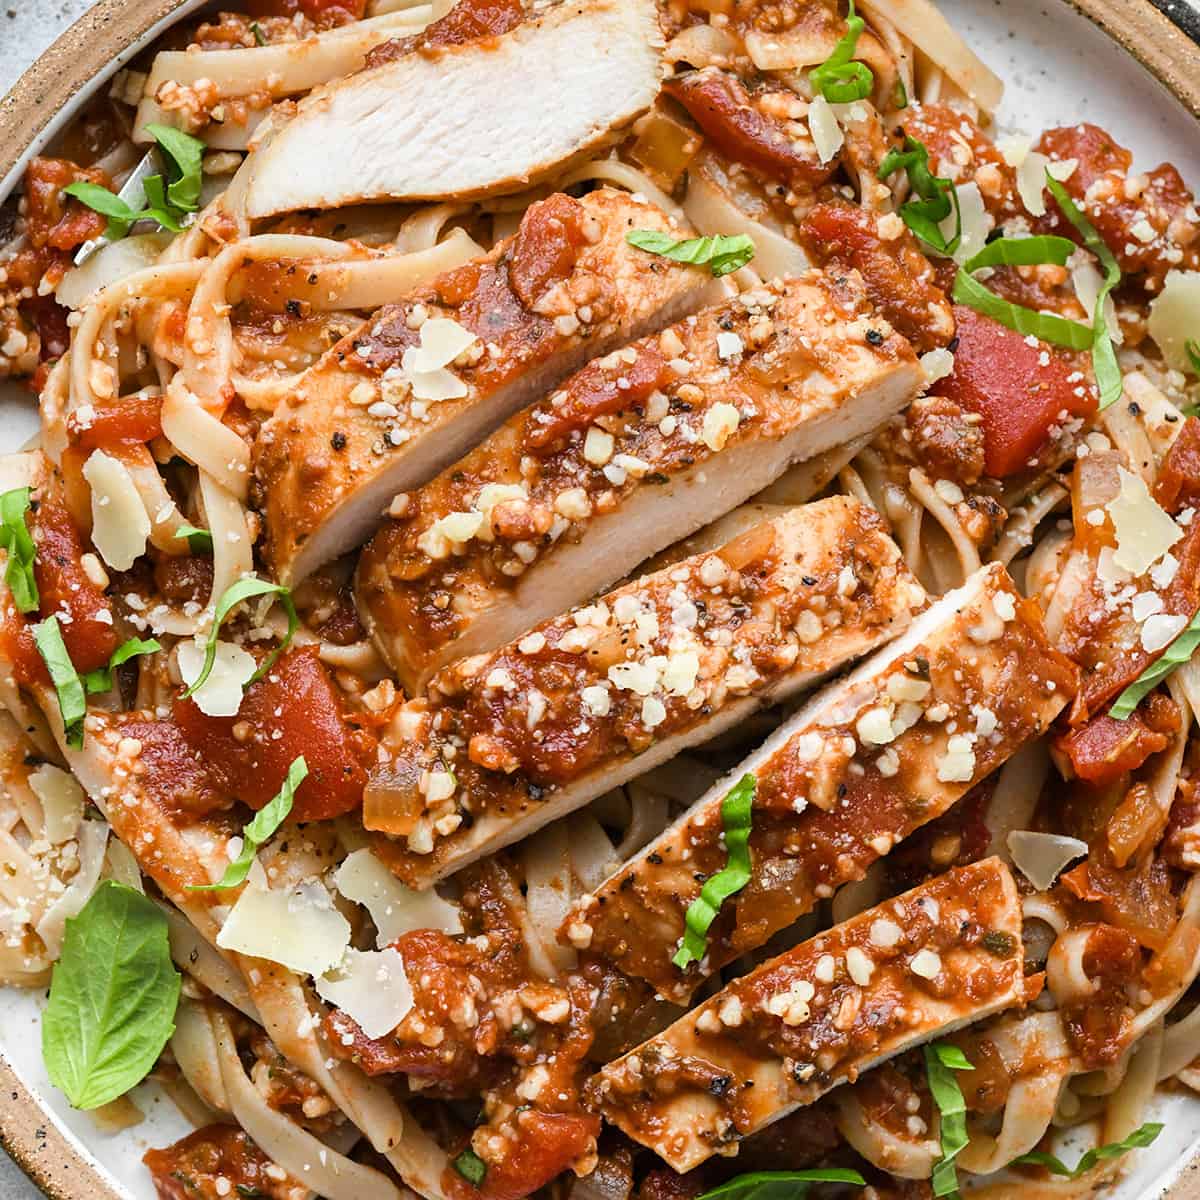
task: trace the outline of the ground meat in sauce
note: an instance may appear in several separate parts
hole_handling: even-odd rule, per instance
[[[1129,998],[1129,988],[1141,975],[1142,960],[1137,941],[1132,935],[1108,925],[1098,924],[1079,931],[1088,938],[1083,958],[1084,971],[1096,986],[1087,996],[1060,1001],[1060,1010],[1069,1042],[1087,1069],[1096,1069],[1116,1062],[1127,1047],[1133,1013]]]
[[[970,486],[978,482],[985,472],[985,443],[983,425],[980,418],[949,397],[931,395],[919,397],[909,406],[905,418],[912,449],[918,463],[935,479],[949,479],[963,486]]]

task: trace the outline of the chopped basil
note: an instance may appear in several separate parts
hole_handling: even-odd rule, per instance
[[[84,738],[84,721],[86,714],[86,699],[85,686],[70,658],[65,645],[57,615],[52,615],[33,627],[33,635],[36,647],[45,663],[56,692],[64,729],[64,736],[69,747],[77,750],[82,749]]]
[[[1187,339],[1185,342],[1185,352],[1191,367],[1194,373],[1200,374],[1200,343],[1193,339]]]
[[[1109,715],[1118,720],[1125,720],[1131,715],[1145,696],[1160,682],[1173,672],[1175,668],[1188,662],[1200,645],[1200,614],[1198,614],[1182,632],[1169,644],[1160,657],[1140,674],[1137,679],[1123,690],[1109,710]]]
[[[755,245],[748,235],[715,235],[682,240],[676,239],[665,233],[649,230],[633,230],[626,234],[626,241],[637,248],[665,257],[671,260],[692,265],[708,265],[713,277],[721,277],[745,266],[754,257]]]
[[[476,1188],[480,1186],[486,1174],[487,1167],[481,1158],[468,1148],[458,1155],[453,1161],[453,1166],[455,1170]]]
[[[790,1200],[804,1196],[811,1183],[826,1182],[866,1186],[866,1181],[858,1171],[841,1168],[817,1168],[791,1171],[766,1171],[741,1174],[702,1194],[697,1200]]]
[[[1100,411],[1117,401],[1122,393],[1122,378],[1105,311],[1106,303],[1114,288],[1120,283],[1122,275],[1115,257],[1096,229],[1070,197],[1062,183],[1046,171],[1046,185],[1067,219],[1080,235],[1086,248],[1098,259],[1104,271],[1104,281],[1098,292],[1093,315],[1092,330],[1093,334],[1092,357],[1093,369],[1100,395]]]
[[[853,61],[859,39],[865,28],[864,20],[856,14],[854,0],[848,0],[847,33],[839,40],[829,58],[809,72],[809,80],[814,90],[830,103],[848,103],[863,99],[870,95],[874,86],[874,75],[865,63]]]
[[[242,883],[248,874],[258,849],[274,834],[292,811],[296,790],[309,773],[304,756],[299,756],[290,764],[286,778],[280,790],[255,816],[243,829],[243,845],[238,857],[229,863],[221,880],[217,884],[203,885],[189,885],[187,890],[204,891],[229,889]]]
[[[947,1043],[937,1042],[924,1047],[924,1056],[929,1088],[940,1117],[940,1140],[941,1156],[934,1166],[931,1180],[934,1197],[952,1196],[958,1191],[957,1176],[954,1160],[968,1142],[964,1096],[954,1076],[954,1071],[973,1070],[972,1065],[960,1049]]]
[[[946,256],[953,255],[961,240],[961,214],[953,180],[933,175],[929,167],[927,147],[915,137],[905,135],[905,151],[893,149],[885,156],[878,170],[878,179],[883,180],[902,168],[906,172],[911,190],[917,198],[906,201],[898,211],[906,226],[924,243],[938,253]],[[955,217],[955,232],[948,240],[939,226],[952,213]]]
[[[128,886],[109,880],[102,882],[77,917],[67,920],[62,953],[53,971],[48,1003],[42,1021],[42,1050],[49,1077],[75,1108],[94,1109],[122,1095],[148,1075],[173,1031],[181,980],[171,961],[166,917],[152,901]]]
[[[62,192],[79,200],[86,206],[108,218],[106,235],[111,241],[124,237],[135,222],[145,219],[153,220],[160,226],[173,232],[181,231],[184,216],[198,209],[202,176],[202,158],[206,148],[203,142],[179,130],[159,124],[150,124],[145,127],[155,139],[167,162],[170,182],[160,175],[148,176],[142,183],[146,207],[136,210],[117,194],[97,184],[79,180],[64,188]]]
[[[893,91],[892,101],[894,109],[901,110],[906,109],[909,103],[907,90],[902,78],[898,76]]]
[[[701,960],[706,953],[708,931],[724,901],[744,887],[751,879],[751,861],[748,842],[752,823],[752,808],[756,790],[756,776],[747,772],[722,800],[721,811],[727,858],[725,867],[705,882],[698,897],[689,906],[685,915],[686,932],[672,962],[681,969]]]
[[[251,23],[250,30],[254,37],[257,46],[264,46],[268,44],[267,39],[263,32],[259,23],[256,21]]]
[[[1039,235],[1026,237],[1000,237],[988,243],[965,264],[965,269],[972,273],[986,267],[1050,264],[1064,266],[1076,248],[1075,243],[1069,239],[1053,235]]]
[[[958,270],[955,280],[952,295],[953,302],[970,307],[1018,333],[1034,336],[1048,343],[1079,351],[1086,350],[1092,345],[1093,331],[1088,326],[1053,314],[1042,313],[1007,301],[980,284],[964,266]]]
[[[174,537],[186,539],[193,554],[211,553],[213,549],[213,541],[211,532],[189,524],[185,524],[176,529]]]
[[[191,697],[207,680],[215,663],[217,644],[221,625],[232,610],[243,601],[257,596],[272,594],[277,595],[288,617],[288,630],[280,644],[264,661],[248,682],[252,683],[262,678],[290,643],[298,626],[298,616],[288,588],[254,577],[237,580],[226,590],[217,603],[207,641],[205,656],[200,674],[184,694],[185,699]]]
[[[131,638],[114,651],[107,666],[87,673],[82,678],[87,693],[92,694],[108,692],[113,686],[113,674],[115,669],[135,657],[156,652],[162,649],[160,643],[153,639],[146,640]]]
[[[31,508],[31,491],[28,486],[0,493],[0,545],[6,552],[5,582],[19,611],[26,614],[38,610],[39,596],[34,569],[36,547],[29,530],[25,515]]]
[[[1150,1123],[1144,1124],[1122,1140],[1097,1147],[1085,1152],[1074,1168],[1068,1168],[1057,1156],[1044,1152],[1031,1152],[1020,1156],[1008,1165],[1024,1164],[1042,1166],[1051,1173],[1073,1179],[1079,1178],[1094,1167],[1100,1161],[1120,1157],[1131,1150],[1148,1146],[1154,1142],[1164,1127],[1161,1123]]]

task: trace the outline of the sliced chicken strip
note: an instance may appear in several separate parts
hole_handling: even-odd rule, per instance
[[[869,866],[921,826],[943,813],[1031,738],[1040,735],[1074,696],[1076,668],[1048,642],[1036,604],[1021,598],[1002,566],[992,564],[925,610],[900,638],[814,697],[726,778],[716,784],[666,831],[580,903],[564,927],[564,937],[608,959],[626,974],[643,978],[667,998],[683,1003],[707,975],[766,942],[844,884],[861,879]],[[756,780],[750,841],[753,875],[748,885],[725,903],[710,929],[705,959],[680,970],[672,960],[685,933],[685,914],[707,878],[726,863],[721,808],[729,789],[749,772]]]
[[[855,276],[832,278],[817,271],[748,292],[586,366],[545,402],[514,417],[471,454],[407,500],[401,517],[386,524],[361,557],[357,589],[359,607],[382,652],[410,691],[418,691],[436,669],[458,658],[491,650],[536,623],[608,588],[644,560],[750,498],[796,461],[808,459],[885,422],[915,396],[924,379],[911,349],[868,304]]]
[[[393,835],[375,847],[404,881],[422,888],[526,835],[680,752],[738,723],[759,706],[796,692],[903,631],[926,600],[873,510],[849,498],[837,497],[806,506],[754,528],[715,552],[695,556],[537,628],[497,652],[458,663],[436,676],[428,698],[408,702],[384,744],[391,757],[373,772],[364,800],[364,826]]]
[[[371,200],[410,200],[473,196],[519,190],[587,151],[597,149],[651,106],[658,92],[660,35],[654,0],[562,0],[497,36],[438,46],[421,39],[404,54],[314,91],[255,154],[246,197],[247,214],[254,219],[303,208],[331,208]]]
[[[596,1110],[682,1174],[717,1153],[734,1153],[739,1141],[897,1054],[1025,1001],[1021,905],[1013,877],[1000,859],[994,857],[949,872],[839,924],[745,975],[657,1035],[603,1069],[587,1084],[586,1094]]]
[[[537,400],[586,360],[678,319],[725,290],[706,270],[654,259],[626,244],[625,233],[634,228],[673,230],[672,222],[658,208],[606,188],[578,200],[559,193],[529,207],[515,236],[500,243],[487,257],[449,272],[380,312],[340,342],[306,373],[294,397],[264,425],[255,450],[257,497],[266,517],[266,554],[279,580],[293,584],[323,563],[354,548],[370,534],[397,493],[419,486],[460,456],[521,407]]]

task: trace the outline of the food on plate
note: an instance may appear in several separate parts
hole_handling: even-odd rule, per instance
[[[41,1048],[51,1083],[108,1131],[138,1123],[141,1083],[170,1098],[195,1129],[143,1159],[163,1199],[743,1200],[760,1189],[929,1200],[963,1192],[1106,1194],[1161,1132],[1158,1086],[1200,1091],[1195,1015],[1200,988],[1200,224],[1188,182],[1086,121],[1044,131],[1006,127],[999,80],[930,0],[669,0],[247,0],[180,18],[32,155],[0,221],[0,378],[41,420],[38,439],[0,461],[0,984],[46,992]]]

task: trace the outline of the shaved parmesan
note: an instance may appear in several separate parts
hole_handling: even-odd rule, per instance
[[[28,783],[42,805],[45,839],[56,846],[76,836],[83,818],[85,797],[82,787],[72,775],[53,764],[42,764],[30,773]]]
[[[838,154],[844,143],[844,135],[831,106],[821,95],[816,95],[809,105],[808,115],[809,130],[821,164],[826,164]]]
[[[961,235],[959,244],[952,257],[956,263],[963,264],[981,250],[986,244],[988,234],[993,224],[987,211],[978,184],[973,181],[956,186],[956,191],[961,222]],[[957,223],[953,212],[939,224],[939,230],[947,240],[953,237]]]
[[[1121,485],[1119,495],[1105,506],[1116,531],[1117,546],[1113,556],[1113,563],[1135,577],[1140,576],[1162,557],[1183,535],[1176,522],[1151,498],[1144,479],[1122,468],[1118,468]]]
[[[1008,835],[1007,844],[1014,863],[1040,892],[1051,887],[1059,875],[1070,862],[1088,854],[1088,844],[1079,839],[1062,835],[1022,830],[1015,830]]]
[[[479,337],[454,320],[445,318],[430,318],[423,323],[420,330],[420,346],[405,355],[405,369],[420,373],[433,372],[450,365],[457,357],[476,343]]]
[[[245,650],[236,644],[218,641],[213,668],[202,686],[195,691],[191,698],[205,715],[217,717],[235,716],[239,710],[246,686],[257,669],[256,660]],[[180,673],[189,688],[201,674],[205,656],[205,646],[196,640],[179,643],[177,654]]]
[[[1049,157],[1032,150],[1026,153],[1016,171],[1016,181],[1018,193],[1026,209],[1032,216],[1039,217],[1046,213],[1045,191],[1045,180],[1046,170],[1050,163]]]
[[[1016,134],[1010,134],[997,139],[995,145],[1007,165],[1013,168],[1019,168],[1023,163],[1031,150],[1032,142],[1030,138],[1024,135]]]
[[[269,891],[252,883],[243,889],[216,939],[220,948],[278,963],[300,973],[320,976],[332,970],[342,961],[350,941],[351,928],[345,917],[336,909],[324,888],[316,884],[306,884],[289,891]]]
[[[418,893],[400,882],[369,849],[363,848],[349,854],[333,877],[338,892],[347,899],[366,906],[377,929],[376,944],[381,948],[389,945],[405,933],[420,929],[434,929],[452,935],[463,933],[460,909],[440,897],[433,889]]]
[[[394,948],[362,952],[350,948],[337,969],[316,980],[315,988],[319,996],[351,1017],[369,1038],[380,1038],[393,1031],[413,1008],[413,995],[401,955]]]
[[[1171,271],[1166,276],[1162,290],[1149,306],[1148,331],[1170,367],[1183,371],[1191,371],[1185,342],[1196,337],[1200,326],[1200,272]]]
[[[81,472],[91,488],[92,541],[108,565],[117,570],[128,570],[145,551],[147,538],[151,530],[150,519],[130,473],[121,461],[100,449],[90,455]]]
[[[1092,321],[1096,304],[1103,282],[1103,278],[1093,259],[1078,250],[1072,257],[1072,284],[1076,296],[1087,315],[1088,324]],[[1111,295],[1106,297],[1104,310],[1106,326],[1113,341],[1118,344],[1123,343],[1123,335],[1117,319],[1115,307]]]

